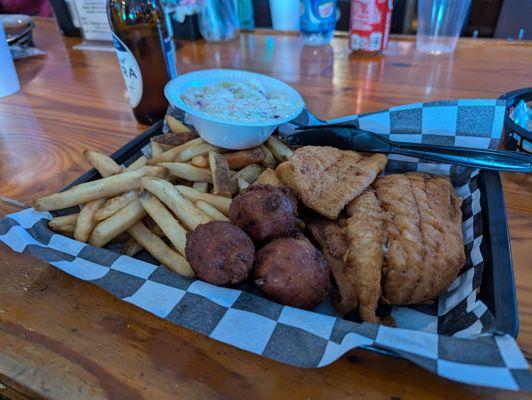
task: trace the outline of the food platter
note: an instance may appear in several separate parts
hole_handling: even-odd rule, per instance
[[[297,367],[322,367],[336,360],[352,348],[361,347],[403,357],[441,376],[468,383],[517,389],[519,380],[504,380],[515,371],[519,373],[526,367],[524,362],[506,362],[507,354],[522,358],[513,338],[517,334],[517,308],[503,198],[498,174],[419,159],[399,159],[392,153],[383,174],[375,175],[382,169],[383,155],[347,154],[336,148],[313,149],[310,145],[273,154],[273,138],[265,143],[278,164],[268,175],[265,165],[259,168],[261,172],[243,176],[252,163],[272,162],[263,148],[240,151],[216,150],[194,137],[184,113],[171,109],[164,125],[158,123],[110,156],[86,150],[85,155],[97,169],[89,171],[58,194],[45,196],[34,203],[34,207],[0,219],[0,240],[17,251],[32,254],[80,279],[100,286],[117,297],[174,323],[219,341]],[[454,189],[461,199],[461,221],[452,213],[452,224],[461,226],[461,235],[449,234],[464,241],[465,263],[449,286],[436,297],[415,297],[417,304],[382,305],[370,313],[352,308],[355,303],[338,303],[345,297],[332,267],[330,294],[325,297],[321,290],[327,287],[323,255],[339,251],[322,244],[312,231],[312,218],[321,213],[362,222],[359,226],[373,225],[374,208],[353,208],[358,214],[350,214],[351,201],[344,211],[342,204],[334,203],[348,193],[351,181],[342,177],[353,164],[368,162],[376,168],[364,168],[354,174],[377,181],[374,187],[377,198],[384,204],[389,201],[379,186],[391,179],[435,179],[434,192],[445,193],[440,199],[425,191],[437,205],[452,201]],[[133,218],[141,218],[125,229],[131,237],[116,231],[105,237],[100,226],[114,220],[127,206],[93,226],[91,235],[74,239],[79,227],[86,227],[81,215],[93,201],[134,187],[144,189],[131,204],[140,203],[153,221],[133,213]],[[449,102],[416,104],[371,114],[343,117],[386,136],[386,123],[411,115],[412,108],[420,111],[426,106],[432,114],[439,108],[449,113]],[[276,200],[274,209],[289,212],[263,219],[266,223],[243,223],[258,210],[270,209],[267,203],[254,201],[264,193],[278,196],[289,188],[305,206],[294,215],[289,203]],[[505,105],[494,100],[478,101],[485,108],[487,103],[495,110],[489,122],[490,141],[476,137],[478,148],[492,148],[500,136],[501,121],[496,116]],[[279,139],[296,127],[316,124],[316,118],[306,111],[295,120],[278,128]],[[157,175],[162,167],[188,182],[174,180],[166,173],[162,179],[140,177],[141,185],[123,187],[139,178],[137,171],[156,171]],[[174,209],[160,184],[191,202],[182,202],[183,210]],[[271,227],[288,227],[292,236],[270,240]],[[311,193],[321,176],[332,185],[319,195]],[[170,209],[158,216],[154,212],[155,196]],[[452,140],[458,139],[465,126],[457,126],[447,130]],[[334,177],[331,181],[320,164],[326,165],[332,158]],[[177,218],[183,227],[180,236],[168,231],[168,224],[175,226]],[[187,166],[176,165],[200,151],[209,155],[197,160],[194,155]],[[329,158],[313,167],[305,166],[305,159]],[[215,160],[222,158],[235,169],[229,173]],[[222,176],[233,178],[240,184],[224,187]],[[251,237],[256,247],[256,263],[250,262]],[[228,243],[238,242],[239,252],[223,250]],[[465,102],[465,112],[478,115],[470,100]],[[353,221],[337,222],[343,235]],[[447,273],[444,284],[457,273],[456,264]],[[486,380],[486,368],[501,379]],[[440,259],[461,254],[452,249]],[[189,167],[202,165],[210,174]],[[367,191],[357,196],[353,204],[366,197]],[[311,174],[300,180],[294,172]],[[196,218],[211,218],[211,222],[193,221]],[[419,120],[410,120],[413,127],[421,125]],[[412,139],[411,127],[403,137]],[[335,189],[336,182],[344,182],[344,187]],[[60,210],[68,205],[87,205]],[[300,217],[307,226],[301,226],[296,219]],[[77,214],[75,226],[68,223]],[[173,164],[164,159],[175,156]],[[211,182],[206,189],[201,180]],[[339,304],[351,306],[347,312]],[[419,183],[412,182],[413,193]],[[105,166],[96,159],[107,160]],[[382,252],[391,241],[385,241]]]
[[[481,249],[484,257],[483,270],[479,292],[479,296],[493,314],[497,331],[516,337],[518,330],[517,307],[509,241],[505,212],[504,199],[499,174],[491,171],[480,171],[478,182],[481,193],[482,217],[485,239],[482,243]],[[110,156],[119,164],[127,166],[143,154],[142,149],[146,149],[152,138],[163,134],[164,121],[157,123],[115,152]],[[63,189],[66,190],[74,186],[100,178],[99,174],[95,169],[91,169]],[[64,215],[73,213],[71,208],[52,213],[56,215]]]

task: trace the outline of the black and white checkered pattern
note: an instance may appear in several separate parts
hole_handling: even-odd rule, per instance
[[[183,277],[155,264],[125,256],[113,251],[97,248],[54,233],[46,225],[52,214],[28,209],[0,219],[0,240],[16,251],[34,255],[78,278],[93,282],[122,299],[161,317],[230,345],[289,364],[301,367],[320,367],[333,362],[346,352],[356,347],[368,347],[392,351],[441,376],[462,382],[515,390],[532,390],[532,381],[527,362],[511,336],[494,332],[493,318],[487,308],[476,296],[482,275],[483,261],[480,245],[482,241],[482,225],[479,188],[477,183],[478,171],[447,166],[414,159],[393,158],[388,170],[418,170],[449,174],[463,200],[463,229],[467,258],[466,265],[458,277],[435,304],[409,307],[394,307],[391,312],[398,324],[397,328],[355,322],[341,318],[327,301],[311,312],[281,305],[262,298],[255,290],[244,287],[235,289],[217,287],[201,281]],[[401,135],[399,140],[435,143],[450,143],[481,147],[493,147],[500,135],[504,105],[494,100],[460,100],[399,107],[373,114],[346,117],[344,121],[357,118],[362,128],[394,136]],[[311,114],[299,116],[299,122],[313,123]],[[283,132],[289,132],[292,126],[282,126]]]
[[[380,134],[391,140],[414,143],[421,143],[451,145],[480,148],[496,148],[501,137],[505,108],[505,100],[491,99],[464,99],[459,100],[436,101],[399,106],[373,113],[347,116],[325,121],[321,121],[306,110],[293,122],[283,125],[280,129],[282,135],[289,135],[295,127],[303,125],[311,125],[323,123],[337,123],[358,120],[359,128]],[[413,163],[418,163],[419,159],[414,159]],[[423,171],[423,165],[417,169]]]

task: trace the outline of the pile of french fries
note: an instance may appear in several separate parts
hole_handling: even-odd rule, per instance
[[[123,242],[122,253],[131,257],[145,249],[157,260],[170,269],[185,276],[194,275],[186,259],[185,249],[187,233],[195,229],[198,225],[213,221],[227,221],[232,197],[254,183],[281,185],[275,173],[276,165],[290,158],[294,152],[275,137],[270,137],[265,144],[253,149],[238,151],[228,151],[206,143],[187,127],[168,115],[167,122],[172,132],[154,137],[151,142],[152,159],[142,156],[125,169],[104,153],[91,150],[85,151],[84,155],[101,175],[101,179],[80,184],[65,191],[40,198],[34,201],[33,206],[36,210],[52,211],[79,206],[79,213],[56,217],[49,221],[49,228],[56,232],[100,248],[112,242]]]

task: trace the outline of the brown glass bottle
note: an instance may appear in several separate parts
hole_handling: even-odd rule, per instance
[[[164,93],[164,88],[167,82],[176,75],[174,48],[172,40],[168,33],[164,20],[162,7],[158,0],[108,0],[108,17],[120,66],[128,92],[130,102],[136,119],[142,124],[153,124],[163,117],[168,106]]]

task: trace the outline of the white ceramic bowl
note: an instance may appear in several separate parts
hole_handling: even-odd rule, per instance
[[[171,105],[185,111],[202,139],[218,147],[236,150],[255,147],[263,143],[278,126],[295,118],[300,114],[304,106],[303,99],[295,89],[281,81],[265,75],[240,70],[218,69],[211,69],[192,72],[181,75],[167,83],[165,90],[165,95]],[[244,82],[254,78],[261,82],[265,89],[279,91],[287,95],[296,106],[291,114],[281,118],[258,121],[238,121],[226,119],[219,116],[200,111],[184,103],[180,96],[189,88],[215,84],[221,81],[229,81]]]

